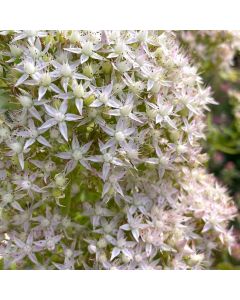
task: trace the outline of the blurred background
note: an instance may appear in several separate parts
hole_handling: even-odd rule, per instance
[[[240,211],[240,31],[177,31],[176,33],[182,47],[191,60],[193,64],[197,65],[199,72],[203,79],[204,85],[211,86],[212,91],[212,95],[218,104],[210,106],[211,110],[207,115],[207,139],[204,143],[204,150],[208,153],[209,157],[208,168],[210,172],[215,174],[219,181],[228,188],[229,193],[233,198]],[[230,224],[236,237],[236,241],[230,256],[227,252],[216,254],[215,269],[240,269],[240,215],[239,213],[234,222]]]

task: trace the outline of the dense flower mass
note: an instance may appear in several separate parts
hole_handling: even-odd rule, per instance
[[[19,269],[33,268],[38,269],[198,269],[211,267],[215,251],[227,246],[230,252],[233,238],[227,223],[234,217],[235,208],[231,200],[213,177],[205,172],[203,167],[206,157],[201,152],[200,142],[204,135],[204,112],[209,104],[214,102],[208,89],[203,88],[195,67],[191,66],[186,56],[181,53],[174,34],[170,32],[114,31],[95,32],[85,31],[16,31],[3,31],[1,35],[1,47],[2,75],[5,85],[4,93],[10,97],[0,108],[0,158],[0,196],[1,217],[0,224],[0,252],[6,269],[14,266]]]
[[[194,61],[199,67],[201,71],[205,71],[207,73],[205,75],[209,77],[221,76],[222,72],[226,72],[230,70],[233,65],[234,57],[236,53],[240,48],[240,31],[219,31],[211,30],[195,31],[187,30],[185,31],[178,31],[177,34],[179,40],[185,45],[186,49],[191,56]]]

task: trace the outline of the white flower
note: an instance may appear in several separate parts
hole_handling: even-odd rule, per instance
[[[91,146],[92,142],[92,141],[80,147],[79,143],[76,137],[77,136],[73,136],[72,143],[72,147],[71,151],[59,153],[56,156],[63,159],[68,159],[69,161],[66,166],[66,172],[67,174],[74,170],[78,163],[78,162],[84,167],[90,170],[91,170],[91,167],[89,163],[88,162],[88,158],[86,158],[86,154]]]
[[[47,114],[52,117],[39,127],[38,130],[46,130],[55,125],[58,125],[59,129],[60,132],[66,141],[68,141],[68,133],[67,128],[66,121],[76,121],[80,119],[81,119],[81,117],[77,115],[69,113],[66,113],[68,107],[67,102],[65,99],[61,104],[59,110],[56,109],[46,104],[45,106]]]
[[[102,60],[105,58],[96,53],[96,51],[98,51],[100,49],[101,45],[92,45],[94,44],[90,41],[86,41],[88,42],[82,42],[82,47],[80,48],[63,48],[67,51],[78,54],[81,54],[80,59],[80,63],[82,64],[86,62],[90,57],[94,59],[101,60]]]
[[[135,128],[133,127],[129,128],[127,125],[126,121],[122,120],[124,119],[119,119],[116,125],[116,127],[117,128],[113,129],[105,125],[100,124],[100,126],[104,132],[105,132],[111,137],[103,147],[102,149],[106,149],[110,147],[112,147],[119,144],[123,147],[126,143],[127,139],[131,138],[131,135],[135,132]]]
[[[3,31],[4,38],[1,47],[4,72],[3,81],[7,85],[0,111],[0,183],[0,255],[5,269],[11,268],[11,263],[16,262],[17,269],[130,269],[201,269],[210,267],[216,250],[227,248],[230,253],[233,240],[232,233],[227,224],[236,214],[235,208],[225,189],[219,186],[215,179],[204,171],[201,139],[205,137],[204,112],[213,101],[210,88],[203,88],[195,66],[190,64],[186,55],[181,53],[178,43],[173,32],[144,31],[81,31]],[[217,49],[219,55],[229,59],[232,53],[226,45]]]

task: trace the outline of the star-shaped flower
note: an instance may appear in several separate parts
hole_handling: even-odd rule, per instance
[[[83,117],[74,114],[68,113],[66,113],[68,108],[68,104],[66,99],[61,104],[59,109],[58,110],[46,104],[44,105],[46,110],[46,111],[51,118],[49,119],[37,129],[40,130],[46,130],[53,126],[58,125],[59,129],[60,132],[65,140],[68,141],[68,132],[67,128],[66,121],[76,121],[81,119]]]

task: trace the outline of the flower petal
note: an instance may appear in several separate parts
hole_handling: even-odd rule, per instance
[[[112,253],[110,261],[111,260],[112,260],[117,256],[120,254],[120,249],[116,247],[114,247]]]
[[[48,141],[42,136],[39,136],[37,139],[37,141],[43,145],[44,145],[51,148],[52,147]]]
[[[66,114],[65,120],[68,121],[76,121],[82,119],[82,116],[79,116],[75,114],[67,113],[69,114]]]
[[[66,141],[68,141],[68,133],[67,126],[65,122],[60,122],[59,124],[59,128],[60,132]]]
[[[47,87],[40,86],[38,92],[38,101],[40,101],[47,91]]]
[[[57,124],[57,121],[54,119],[52,118],[48,120],[38,128],[39,130],[48,129],[53,126]]]
[[[44,106],[47,112],[50,116],[54,118],[58,112],[56,109],[46,104]]]
[[[21,154],[18,154],[18,158],[20,165],[23,171],[24,169],[24,158],[23,153],[19,153]]]
[[[81,115],[82,115],[83,101],[82,99],[76,98],[75,100],[75,104],[80,114]]]
[[[15,87],[19,86],[21,84],[26,80],[28,80],[26,79],[30,76],[27,74],[23,74],[18,80],[15,85]]]
[[[41,122],[42,122],[41,116],[40,115],[36,108],[33,106],[29,109],[29,111],[31,114],[33,116],[38,120]]]

